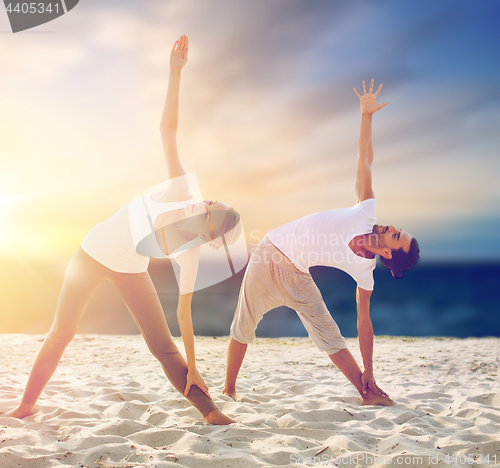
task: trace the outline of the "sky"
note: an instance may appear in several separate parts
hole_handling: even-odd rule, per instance
[[[359,101],[352,89],[373,78],[384,85],[378,101],[391,103],[374,116],[373,131],[374,152],[373,183],[378,206],[378,222],[403,228],[419,240],[422,262],[499,261],[500,195],[498,150],[500,141],[500,60],[499,3],[492,0],[391,1],[279,0],[171,0],[82,0],[67,15],[28,31],[12,34],[4,8],[0,8],[0,262],[36,277],[43,287],[51,274],[59,278],[85,233],[144,190],[168,178],[158,129],[168,80],[169,54],[173,43],[182,33],[190,37],[189,61],[182,73],[180,104],[179,151],[187,172],[196,172],[204,197],[225,201],[240,212],[249,244],[255,245],[270,229],[313,212],[353,205],[359,122]],[[18,279],[5,267],[1,276],[4,287],[10,288]],[[24,292],[14,287],[18,298]]]

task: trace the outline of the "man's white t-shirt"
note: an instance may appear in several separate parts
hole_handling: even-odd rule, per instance
[[[309,273],[309,268],[318,265],[334,267],[344,271],[353,277],[359,287],[366,290],[374,290],[373,271],[376,265],[376,259],[369,259],[358,256],[351,249],[348,244],[355,236],[371,233],[376,221],[376,200],[372,198],[363,201],[350,208],[335,209],[311,214],[295,221],[283,225],[269,232],[268,236],[272,243],[291,260],[296,267],[302,272]]]

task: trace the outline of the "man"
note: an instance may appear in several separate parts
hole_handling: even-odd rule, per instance
[[[375,214],[376,204],[373,193],[371,168],[373,157],[371,130],[373,114],[389,103],[376,103],[376,98],[383,85],[373,94],[373,79],[368,94],[363,81],[363,96],[354,90],[360,99],[361,121],[358,145],[358,164],[355,188],[358,203],[351,208],[330,210],[313,214],[271,230],[252,254],[243,282],[234,319],[231,328],[231,339],[228,350],[226,379],[224,393],[234,398],[236,379],[249,343],[255,338],[255,330],[264,313],[278,306],[285,305],[295,309],[317,348],[326,352],[332,361],[344,374],[360,393],[364,404],[393,405],[393,401],[377,386],[373,374],[373,330],[370,318],[370,299],[373,288],[373,274],[377,254],[395,278],[399,278],[419,260],[419,250],[417,242],[406,232],[390,226],[383,227],[375,224]],[[356,297],[357,305],[357,326],[364,371],[362,371],[347,348],[343,338],[308,270],[314,265],[324,265],[339,268],[352,276],[357,283]]]

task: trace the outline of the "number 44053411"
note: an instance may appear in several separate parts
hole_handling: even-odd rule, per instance
[[[46,13],[59,13],[59,4],[57,3],[52,4],[52,3],[47,4],[34,2],[32,3],[9,3],[6,8],[8,13],[21,13],[25,14]]]

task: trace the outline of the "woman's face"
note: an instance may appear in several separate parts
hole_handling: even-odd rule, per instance
[[[208,200],[204,200],[195,204],[190,204],[185,207],[185,211],[186,217],[191,217],[197,215],[204,215],[207,217],[207,221],[213,231],[213,227],[211,225],[211,216],[210,212],[213,210],[229,210],[230,206],[222,202]],[[223,243],[221,238],[213,239],[210,235],[201,233],[199,237],[207,243],[213,250],[217,250],[222,247]]]

